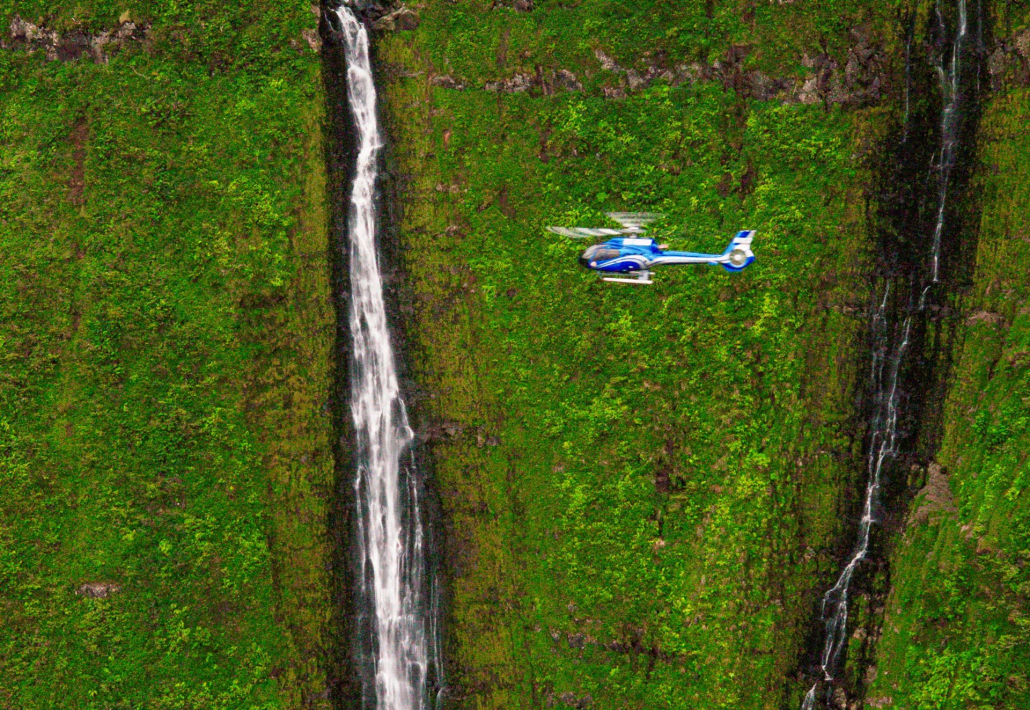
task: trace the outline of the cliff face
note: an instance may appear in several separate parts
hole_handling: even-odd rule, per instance
[[[822,640],[818,604],[852,547],[862,488],[872,285],[896,187],[884,182],[906,111],[906,29],[919,25],[908,55],[929,52],[927,0],[657,2],[649,0],[427,0],[412,8],[374,9],[379,90],[388,134],[383,245],[414,417],[438,495],[446,608],[447,708],[797,708],[813,674]],[[322,77],[316,11],[267,3],[0,0],[0,669],[0,705],[14,707],[317,707],[348,706],[347,600],[329,577],[344,567],[348,519],[336,476],[348,476],[344,411],[329,402],[339,382],[331,263],[343,272],[329,217],[343,223],[348,130],[323,102],[342,98],[340,76]],[[1027,313],[1030,3],[994,3],[983,53],[989,71],[970,185],[960,203],[969,270],[956,269],[927,332],[939,346],[924,404],[895,475],[876,554],[856,588],[840,707],[1023,708],[1030,705],[1027,610],[1030,527],[1026,489],[1028,324]],[[755,264],[739,276],[704,266],[658,270],[650,288],[603,284],[574,263],[582,246],[545,233],[545,225],[601,226],[609,209],[665,212],[656,236],[678,248],[717,252],[739,228],[758,229]],[[907,97],[930,113],[935,97]]]
[[[413,30],[383,30],[378,39],[380,82],[392,152],[390,184],[402,261],[398,284],[422,436],[431,448],[444,522],[450,698],[457,707],[773,708],[799,703],[815,606],[849,547],[862,478],[860,393],[877,204],[874,198],[876,152],[898,118],[902,45],[893,7],[885,3],[773,4],[734,3],[428,3]],[[581,245],[549,236],[543,226],[603,224],[605,210],[646,208],[671,217],[661,239],[684,249],[720,250],[738,228],[758,229],[756,265],[737,277],[712,268],[665,269],[647,290],[603,284],[574,264]]]
[[[7,707],[326,707],[325,628],[330,611],[326,519],[333,479],[328,408],[334,318],[330,299],[319,61],[309,42],[318,19],[305,7],[252,3],[72,3],[0,2],[0,560],[0,705]]]
[[[991,91],[981,119],[977,162],[969,201],[981,216],[970,227],[979,234],[971,281],[956,303],[962,313],[954,355],[953,375],[943,412],[942,440],[935,460],[921,476],[925,484],[911,506],[891,561],[892,585],[873,667],[866,670],[868,704],[874,707],[921,708],[1018,708],[1030,705],[1030,641],[1028,556],[1030,552],[1030,502],[1025,473],[1028,437],[1027,284],[1028,232],[1025,222],[1030,197],[1029,140],[1024,129],[1030,116],[1028,77],[1030,7],[1024,2],[996,6],[993,38],[988,45]]]

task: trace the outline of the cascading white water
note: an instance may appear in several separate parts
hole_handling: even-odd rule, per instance
[[[919,284],[918,297],[910,300],[902,324],[893,331],[896,335],[892,344],[888,315],[891,284],[886,282],[883,295],[873,316],[872,326],[873,344],[871,383],[875,395],[867,458],[867,481],[856,547],[833,587],[823,596],[822,615],[826,630],[820,662],[824,682],[832,684],[847,637],[849,591],[856,568],[868,556],[875,510],[879,504],[885,464],[895,457],[898,451],[898,424],[900,400],[899,382],[910,344],[915,316],[925,311],[930,290],[940,281],[940,261],[943,235],[946,224],[950,181],[958,152],[961,129],[962,88],[961,81],[963,49],[968,36],[967,0],[957,0],[957,24],[949,58],[941,56],[935,64],[943,102],[940,121],[940,144],[935,167],[938,181],[936,217],[928,254],[928,274],[921,281],[918,272],[913,276],[913,286]],[[801,710],[814,710],[820,681],[816,681],[805,695]],[[936,17],[942,35],[945,25],[939,0],[936,6]],[[906,85],[905,121],[909,118],[908,89]]]
[[[351,407],[356,436],[357,471],[354,486],[359,508],[357,538],[360,557],[361,603],[374,611],[369,641],[374,669],[374,688],[365,687],[365,707],[380,710],[424,710],[430,706],[429,675],[438,666],[432,601],[427,593],[428,577],[424,555],[424,538],[419,501],[421,495],[410,449],[414,438],[400,390],[394,354],[389,334],[377,248],[376,182],[378,169],[377,156],[382,144],[376,113],[376,94],[369,57],[368,31],[351,9],[342,5],[335,12],[342,31],[347,67],[347,94],[359,144],[349,211],[350,328],[352,339]]]
[[[941,143],[938,170],[938,207],[932,245],[932,265],[931,280],[920,296],[919,308],[925,307],[926,295],[931,285],[939,282],[939,268],[941,241],[946,218],[947,200],[951,174],[956,160],[959,143],[959,131],[961,99],[961,77],[963,49],[968,36],[968,17],[966,0],[958,0],[958,24],[952,46],[950,61],[941,58],[936,67],[945,106],[941,113]],[[938,0],[937,17],[943,29],[943,14]]]

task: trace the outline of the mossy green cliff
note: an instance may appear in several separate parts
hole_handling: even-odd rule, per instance
[[[451,702],[459,707],[770,708],[800,702],[799,672],[816,602],[838,569],[861,481],[861,425],[855,410],[875,230],[874,155],[896,118],[896,8],[879,3],[832,3],[824,7],[739,4],[538,3],[528,12],[484,3],[427,3],[417,30],[381,35],[378,46],[384,112],[388,125],[405,281],[400,290],[423,430],[430,440],[445,526]],[[602,223],[604,210],[644,208],[669,215],[661,239],[684,248],[719,250],[737,228],[758,229],[756,265],[737,277],[709,267],[661,271],[652,289],[610,287],[574,265],[579,246],[544,233],[544,225]]]
[[[4,708],[137,708],[327,707],[325,655],[329,615],[326,521],[333,480],[328,407],[335,322],[330,300],[319,56],[308,46],[318,19],[306,6],[265,3],[98,2],[0,4],[0,351],[0,704]]]
[[[852,546],[863,482],[869,315],[881,238],[893,222],[885,176],[905,116],[904,62],[909,21],[926,24],[929,1],[424,0],[374,31],[381,113],[389,140],[383,189],[388,283],[413,414],[440,512],[448,708],[798,708],[821,644],[818,603]],[[331,283],[341,264],[329,217],[340,217],[341,126],[327,119],[324,72],[340,68],[318,53],[317,14],[307,4],[92,0],[74,3],[0,1],[0,654],[0,708],[292,708],[346,706],[340,611],[343,511],[336,476],[346,474],[341,410],[331,407],[341,377]],[[1020,708],[1030,705],[1027,473],[1027,233],[1030,7],[1022,0],[990,4],[984,97],[971,186],[962,200],[974,270],[950,282],[933,326],[943,337],[932,401],[894,489],[880,561],[854,604],[847,708]],[[658,235],[676,248],[719,251],[738,228],[758,229],[755,264],[737,276],[709,267],[658,270],[651,288],[606,285],[574,264],[581,246],[545,233],[545,225],[603,225],[606,210],[662,211]],[[928,46],[919,31],[911,54],[923,63]]]

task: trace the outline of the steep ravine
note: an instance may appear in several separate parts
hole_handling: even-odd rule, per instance
[[[1029,252],[1024,218],[1030,199],[1030,141],[1024,129],[1030,119],[1030,3],[993,3],[983,9],[992,31],[984,34],[985,71],[981,72],[982,101],[968,191],[966,195],[966,235],[977,235],[958,261],[965,267],[952,298],[960,316],[949,318],[954,334],[948,391],[935,408],[933,461],[912,479],[921,490],[904,517],[894,517],[895,540],[890,550],[891,589],[878,604],[884,611],[868,637],[878,641],[864,674],[866,705],[876,708],[965,707],[1016,708],[1030,707],[1030,624],[1026,623],[1030,602],[1030,491],[1024,483],[1028,428],[1027,319],[1027,267]]]
[[[903,518],[910,499],[907,467],[926,467],[940,438],[938,410],[942,403],[959,309],[954,291],[970,270],[962,257],[976,251],[975,203],[964,201],[974,161],[983,50],[983,9],[979,0],[916,4],[911,10],[906,35],[904,109],[896,134],[885,146],[890,157],[884,161],[881,238],[875,301],[871,309],[869,373],[866,398],[869,420],[865,439],[866,481],[855,545],[834,585],[825,594],[818,613],[823,631],[817,666],[819,672],[801,707],[852,708],[862,698],[867,660],[875,654],[876,627],[890,576],[887,563],[893,530],[879,528],[885,520]],[[865,627],[851,628],[852,597],[857,592],[864,596]],[[847,658],[851,646],[858,652]]]
[[[339,521],[349,526],[337,532],[348,552],[346,573],[340,576],[347,594],[344,637],[352,649],[342,655],[355,679],[343,682],[337,702],[374,710],[424,710],[436,706],[442,680],[438,634],[435,566],[428,557],[433,552],[426,514],[428,508],[424,477],[415,457],[415,435],[409,423],[387,304],[387,274],[383,267],[379,177],[383,139],[379,126],[377,96],[370,55],[368,19],[361,8],[346,3],[326,10],[326,35],[342,47],[346,104],[351,122],[339,137],[351,154],[347,166],[348,184],[339,196],[347,202],[337,207],[341,257],[334,260],[347,268],[338,281],[348,286],[338,294],[341,337],[347,357],[346,380],[351,427],[339,427],[350,442],[350,454],[339,459],[341,504],[349,510]]]

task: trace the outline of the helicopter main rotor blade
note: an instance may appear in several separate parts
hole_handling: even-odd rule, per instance
[[[569,228],[548,226],[547,230],[560,235],[575,239],[591,237],[612,236],[618,236],[623,234],[630,233],[626,230],[621,230],[606,228]]]
[[[605,215],[618,222],[628,229],[635,230],[641,230],[650,223],[664,216],[658,213],[640,212],[610,212]]]

